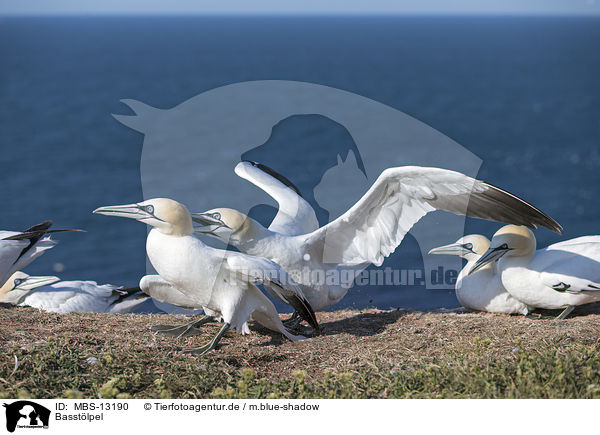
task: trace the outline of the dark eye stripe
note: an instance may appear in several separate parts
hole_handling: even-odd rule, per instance
[[[139,209],[144,211],[150,215],[152,217],[162,222],[164,222],[165,221],[157,217],[154,213],[154,206],[152,205],[148,205],[144,206],[138,205],[138,207]],[[148,219],[146,218],[142,218],[142,220],[144,219]]]

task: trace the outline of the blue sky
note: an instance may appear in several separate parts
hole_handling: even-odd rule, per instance
[[[600,15],[600,0],[424,0],[420,1],[394,0],[244,0],[176,0],[170,1],[158,0],[0,0],[0,14],[162,14],[341,14],[496,14],[593,15]]]

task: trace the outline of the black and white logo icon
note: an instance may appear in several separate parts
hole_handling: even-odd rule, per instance
[[[16,428],[25,428],[29,429],[34,428],[48,428],[51,411],[43,406],[31,401],[23,400],[8,404],[4,404],[6,416],[6,427],[9,432],[14,432]]]

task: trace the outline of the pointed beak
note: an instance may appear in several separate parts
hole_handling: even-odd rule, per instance
[[[498,260],[511,250],[510,248],[495,247],[497,248],[491,248],[479,258],[468,273],[469,275],[482,268],[487,264]]]
[[[24,290],[31,290],[48,285],[58,282],[60,278],[53,276],[29,276],[20,283],[15,289]]]
[[[192,219],[194,230],[194,232],[202,234],[208,234],[215,235],[216,230],[222,227],[229,228],[222,220],[214,218],[211,213],[192,213]]]
[[[113,216],[129,218],[138,220],[149,217],[151,216],[145,211],[144,207],[137,204],[128,204],[126,205],[106,206],[98,208],[93,211],[94,214],[100,214],[109,216]]]
[[[456,243],[452,244],[446,245],[431,249],[428,254],[433,255],[452,255],[459,256],[465,253],[465,249],[462,244]]]

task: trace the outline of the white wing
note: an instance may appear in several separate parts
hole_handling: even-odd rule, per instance
[[[278,212],[268,229],[274,232],[290,236],[305,234],[316,230],[319,226],[317,218],[313,208],[300,194],[297,188],[287,179],[273,170],[259,163],[243,161],[239,163],[235,169],[235,173],[263,190],[274,199],[275,199],[279,206]]]
[[[179,290],[169,282],[158,275],[145,275],[140,281],[140,287],[142,291],[157,301],[169,304],[188,309],[194,309],[201,308],[198,302],[188,296]]]
[[[373,264],[379,266],[388,255],[394,251],[414,224],[427,213],[438,209],[468,216],[534,227],[542,225],[559,232],[561,228],[554,220],[524,201],[496,187],[454,171],[436,168],[406,166],[386,169],[358,202],[339,218],[310,234],[300,236],[299,243],[307,246],[307,251],[313,260],[347,266]]]
[[[593,244],[589,246],[592,246],[596,243],[600,245],[600,236],[584,236],[555,243],[539,251],[559,250],[576,253],[581,252],[579,247],[576,245]]]
[[[247,282],[258,283],[262,284],[272,296],[294,307],[298,314],[316,329],[319,329],[315,314],[300,288],[287,273],[284,269],[274,262],[264,258],[233,252],[227,252],[225,259],[225,267],[228,267],[230,271],[234,272]]]
[[[540,278],[545,285],[557,291],[570,293],[591,292],[600,292],[600,236],[586,236],[551,245],[547,248],[538,250],[535,258],[531,265],[536,270],[540,270]]]
[[[109,306],[117,297],[113,293],[114,286],[97,286],[95,282],[91,281],[63,281],[58,283],[47,286],[41,287],[30,292],[22,301],[19,305],[24,305],[34,307],[46,311],[61,313],[80,312],[93,312],[102,313],[106,311]]]

